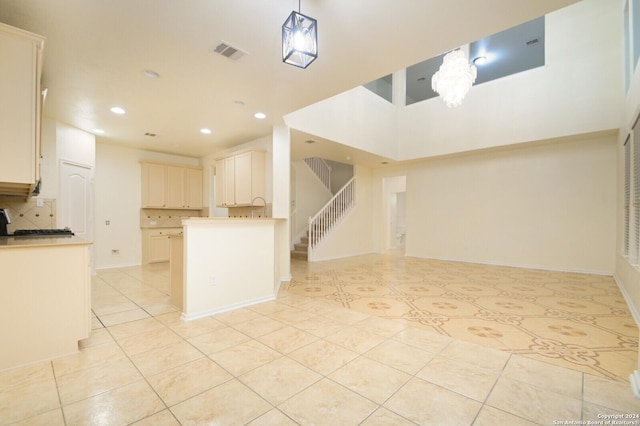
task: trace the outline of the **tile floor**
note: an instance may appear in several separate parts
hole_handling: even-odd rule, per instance
[[[597,420],[607,415],[639,415],[640,400],[634,399],[627,380],[606,376],[619,370],[608,366],[601,371],[578,371],[510,351],[456,337],[456,327],[438,329],[410,318],[381,318],[369,303],[389,303],[412,298],[398,298],[395,292],[383,301],[345,304],[346,293],[347,280],[329,281],[328,287],[344,281],[341,297],[322,297],[314,290],[298,296],[295,290],[339,273],[365,276],[375,270],[387,281],[401,284],[400,264],[428,275],[430,266],[383,255],[311,265],[294,264],[292,284],[284,286],[277,300],[187,323],[181,321],[179,313],[168,302],[168,266],[160,265],[99,271],[93,282],[94,329],[90,338],[81,342],[79,353],[50,361],[0,372],[0,424],[41,425],[207,425],[325,425],[551,425],[555,422]],[[623,318],[618,336],[627,336],[626,318],[622,308],[596,329],[619,330],[612,324]],[[489,275],[509,277],[512,272],[483,272],[473,287],[481,288]],[[531,300],[499,294],[508,303],[519,305]],[[606,285],[603,290],[617,307],[615,290]],[[458,303],[464,299],[458,296],[432,303]],[[572,297],[573,301],[596,303],[590,298]],[[561,342],[570,345],[574,332]],[[479,303],[469,295],[467,303]],[[576,289],[583,284],[571,281]],[[454,292],[450,287],[441,296]],[[602,334],[590,333],[596,340]],[[359,271],[343,270],[358,267]]]
[[[556,272],[405,257],[395,253],[384,255],[368,255],[326,262],[292,262],[292,282],[283,286],[281,294],[301,295],[383,318],[389,319],[467,341],[599,376],[626,381],[638,364],[638,328],[614,279],[610,276]]]

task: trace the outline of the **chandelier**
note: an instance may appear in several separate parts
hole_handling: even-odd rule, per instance
[[[282,54],[283,62],[302,68],[306,68],[310,64],[318,57],[317,30],[317,20],[293,10],[282,26]],[[300,9],[300,0],[299,2],[299,11]]]
[[[477,73],[476,66],[469,64],[465,53],[461,49],[456,49],[445,55],[443,62],[439,69],[432,77],[432,89],[439,94],[448,107],[454,107],[460,105],[463,99],[476,79]]]

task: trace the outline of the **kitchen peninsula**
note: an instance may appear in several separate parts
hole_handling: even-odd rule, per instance
[[[181,257],[183,261],[182,304],[183,320],[191,320],[275,299],[280,284],[279,257],[290,254],[279,248],[278,236],[286,225],[286,220],[270,218],[191,218],[183,220],[183,252]],[[174,263],[181,261],[180,256],[172,257],[172,269],[179,267]],[[176,288],[172,282],[172,291],[180,291],[180,286]],[[172,301],[180,298],[172,295]]]
[[[78,351],[78,341],[87,338],[91,329],[91,308],[89,242],[74,236],[55,237],[0,237],[0,270],[4,271],[1,285],[3,295],[0,299],[0,333],[3,349],[0,353],[0,370],[58,357]]]

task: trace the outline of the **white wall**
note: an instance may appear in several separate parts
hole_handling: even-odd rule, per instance
[[[95,191],[95,235],[94,242],[96,269],[136,265],[141,264],[141,240],[140,221],[141,195],[141,161],[150,161],[191,166],[199,166],[199,159],[127,148],[98,142],[96,148]],[[119,249],[119,255],[111,255],[111,249]],[[105,225],[108,219],[111,225]]]
[[[374,230],[372,218],[372,211],[375,207],[372,203],[373,198],[372,189],[372,170],[362,166],[355,166],[354,171],[356,179],[356,204],[354,208],[326,239],[315,249],[313,260],[316,261],[360,255],[374,252],[373,236]]]
[[[559,141],[426,161],[407,169],[407,221],[406,254],[412,256],[549,269],[612,274],[615,265],[616,193],[616,135],[577,140]]]
[[[575,135],[609,130],[618,128],[621,111],[620,98],[622,87],[621,11],[614,1],[586,0],[546,15],[546,66],[474,86],[460,107],[447,108],[439,97],[405,107],[396,107],[363,87],[359,87],[289,114],[284,119],[290,127],[343,144],[397,160],[408,160]]]
[[[418,158],[573,135],[618,128],[620,109],[622,51],[620,45],[620,11],[610,2],[598,0],[586,0],[550,14],[546,18],[546,66],[482,84],[473,87],[460,107],[450,109],[438,98],[415,104],[402,110],[399,116],[399,159]]]
[[[393,158],[397,157],[397,144],[388,142],[397,140],[396,119],[397,110],[394,105],[363,87],[356,88],[296,111],[284,117],[286,124],[291,128],[299,130],[385,157]]]
[[[618,149],[617,204],[619,213],[618,218],[616,253],[616,260],[615,277],[629,303],[636,322],[640,322],[640,266],[632,265],[627,257],[622,254],[623,219],[624,169],[624,143],[640,113],[640,67],[635,63],[632,70],[629,89],[624,100],[620,123],[620,132],[618,140]],[[624,28],[622,20],[624,1],[618,0],[620,20],[619,30],[621,34]],[[636,23],[635,31],[640,31],[640,23]]]

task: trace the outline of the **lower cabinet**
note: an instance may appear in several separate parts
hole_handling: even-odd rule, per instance
[[[167,228],[157,229],[142,229],[142,238],[143,242],[142,247],[142,264],[165,262],[169,261],[170,257],[170,235],[180,234],[182,232],[182,228]]]

